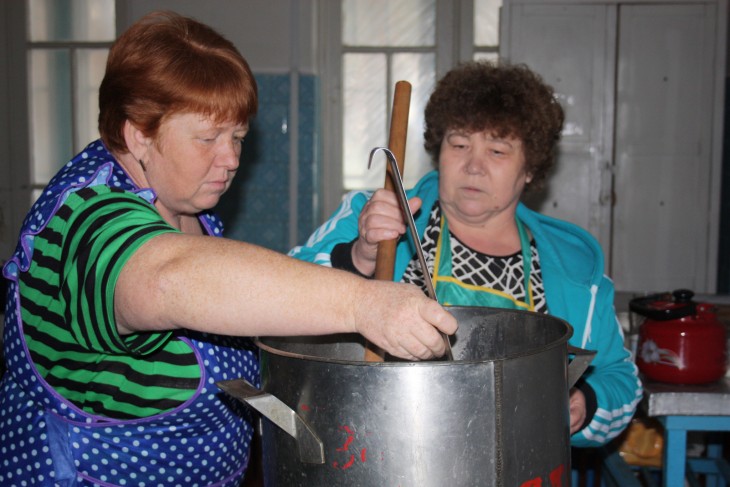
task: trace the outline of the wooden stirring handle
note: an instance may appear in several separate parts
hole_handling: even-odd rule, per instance
[[[399,171],[403,175],[406,145],[411,92],[411,83],[400,80],[395,85],[391,117],[388,149],[392,152],[396,159]],[[393,281],[396,249],[398,238],[380,242],[378,246],[374,279]],[[365,360],[371,362],[384,361],[384,352],[371,343],[366,343]],[[384,188],[393,191],[395,187],[391,178],[396,176],[391,174],[390,166],[386,164],[386,172]]]
[[[411,88],[410,82],[405,81],[398,81],[395,86],[388,147],[395,157],[400,174],[404,174],[404,165],[407,135]],[[398,238],[380,242],[378,246],[374,278],[381,280],[393,280],[394,273],[395,251]],[[395,187],[391,178],[396,177],[392,173],[390,166],[386,164],[386,172],[384,188],[393,191]]]

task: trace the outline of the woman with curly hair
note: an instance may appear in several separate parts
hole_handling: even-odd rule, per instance
[[[573,224],[536,213],[519,201],[524,192],[541,185],[553,163],[565,115],[553,92],[538,75],[525,66],[472,61],[452,69],[437,84],[425,109],[425,146],[437,169],[424,176],[409,193],[409,200],[439,302],[453,305],[507,308],[551,314],[568,322],[574,329],[570,344],[597,352],[591,366],[570,394],[570,442],[575,446],[598,446],[617,436],[629,423],[643,392],[629,352],[625,347],[613,304],[615,288],[604,272],[604,258],[598,242],[587,232]],[[395,193],[383,189],[373,192],[350,192],[330,220],[314,233],[306,244],[291,251],[290,256],[368,276],[374,275],[378,242],[403,236],[407,230]],[[412,283],[426,290],[423,273],[413,246],[406,237],[399,239],[393,280]]]

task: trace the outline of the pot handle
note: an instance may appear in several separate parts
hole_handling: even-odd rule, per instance
[[[325,460],[323,443],[308,423],[278,398],[255,387],[242,378],[216,382],[217,386],[227,393],[260,413],[293,437],[298,445],[300,461],[305,463],[324,464]]]
[[[592,351],[568,345],[568,354],[573,354],[574,358],[570,362],[568,366],[568,391],[572,388],[586,370],[596,354],[596,351]]]

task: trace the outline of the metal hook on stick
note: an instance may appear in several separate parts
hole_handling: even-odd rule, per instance
[[[384,151],[391,170],[390,175],[397,190],[396,193],[399,199],[401,209],[409,229],[412,240],[416,248],[418,258],[424,277],[429,297],[438,302],[431,275],[426,263],[424,254],[420,239],[418,235],[413,216],[408,205],[407,196],[403,184],[401,175],[394,154],[387,147],[376,147],[371,150],[368,162],[368,169],[370,169],[374,155],[379,151]],[[449,360],[453,360],[451,346],[447,334],[441,333],[446,345],[446,356]]]

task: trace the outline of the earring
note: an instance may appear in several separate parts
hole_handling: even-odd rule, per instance
[[[145,171],[146,173],[146,167],[143,161],[141,160],[143,159],[139,159],[138,161],[144,172]]]

